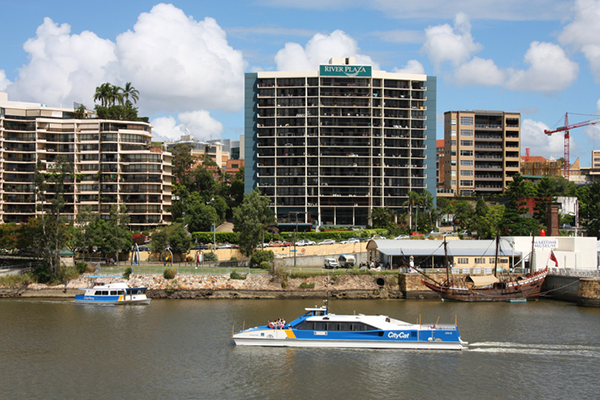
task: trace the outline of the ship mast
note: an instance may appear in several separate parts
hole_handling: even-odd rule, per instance
[[[495,255],[494,272],[494,276],[497,277],[497,268],[498,260],[499,242],[499,236],[497,233],[496,238],[496,248]]]

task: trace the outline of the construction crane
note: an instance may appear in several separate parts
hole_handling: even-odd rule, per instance
[[[549,136],[557,132],[565,132],[564,137],[564,176],[568,181],[570,172],[570,130],[575,128],[582,127],[590,125],[594,125],[600,122],[600,118],[595,119],[581,122],[573,124],[569,124],[569,120],[568,119],[569,113],[565,113],[565,125],[554,130],[544,130],[544,133]]]

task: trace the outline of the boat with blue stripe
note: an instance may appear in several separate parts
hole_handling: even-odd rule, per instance
[[[338,315],[329,313],[326,306],[318,308],[305,308],[306,313],[288,324],[271,326],[271,324],[250,328],[234,333],[232,337],[236,345],[249,346],[310,347],[345,348],[403,349],[444,350],[464,350],[469,344],[461,339],[457,325],[434,325],[413,324],[381,315]]]
[[[75,304],[113,305],[137,304],[142,305],[149,304],[151,299],[146,296],[147,287],[130,287],[125,283],[121,282],[113,283],[108,283],[94,282],[92,286],[87,288],[80,288],[86,292],[75,296]]]

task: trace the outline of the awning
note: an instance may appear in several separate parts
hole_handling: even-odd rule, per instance
[[[467,281],[471,281],[473,282],[475,287],[481,287],[490,285],[494,283],[498,282],[498,280],[495,276],[491,275],[487,275],[483,276],[471,276],[467,277]]]

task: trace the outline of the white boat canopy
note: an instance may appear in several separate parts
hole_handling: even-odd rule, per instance
[[[499,281],[494,275],[486,275],[482,276],[468,276],[466,281],[470,281],[469,280],[473,282],[475,287],[482,287],[491,285]]]

